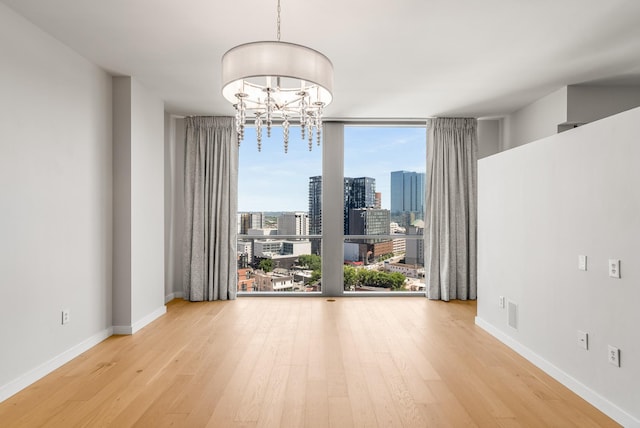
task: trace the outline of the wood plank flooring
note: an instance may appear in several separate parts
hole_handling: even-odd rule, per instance
[[[168,313],[133,336],[113,336],[0,405],[0,427],[10,427],[386,427],[609,427],[617,424],[475,325],[476,302],[442,302],[413,297],[379,298],[358,297],[340,298],[330,303],[326,298],[244,297],[232,302],[191,303],[176,299],[168,304]]]

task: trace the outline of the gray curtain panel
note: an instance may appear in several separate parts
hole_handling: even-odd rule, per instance
[[[186,123],[185,166],[185,197],[184,274],[184,300],[205,301],[235,299],[237,267],[236,251],[237,245],[237,201],[238,147],[233,118],[227,117],[187,117]]]
[[[452,299],[467,300],[475,300],[477,295],[477,173],[476,169],[477,153],[477,120],[469,118],[437,118],[428,120],[427,163],[427,201],[425,227],[427,298],[448,301]]]

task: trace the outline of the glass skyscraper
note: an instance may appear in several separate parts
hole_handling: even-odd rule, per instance
[[[321,235],[322,231],[322,176],[309,177],[309,207],[308,216],[309,234],[314,235]],[[313,254],[320,254],[321,250],[320,240],[313,239],[312,242],[312,247],[311,249]]]
[[[390,189],[391,209],[392,220],[404,227],[411,225],[416,220],[424,220],[425,198],[425,173],[405,171],[395,171],[391,173],[391,185]]]
[[[354,178],[344,177],[344,234],[346,235],[350,234],[350,229],[349,231],[351,210],[362,208],[374,208],[376,203],[375,194],[375,178],[365,177]]]
[[[376,206],[375,185],[375,179],[370,177],[360,177],[356,178],[344,177],[344,234],[349,235],[349,220],[351,209],[368,208],[372,208]],[[322,176],[309,177],[309,234],[322,234]]]

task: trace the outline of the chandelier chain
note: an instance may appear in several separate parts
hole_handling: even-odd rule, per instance
[[[277,40],[278,42],[281,41],[281,9],[280,0],[278,0],[277,5]]]

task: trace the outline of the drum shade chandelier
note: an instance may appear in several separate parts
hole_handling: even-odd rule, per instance
[[[222,58],[222,92],[225,99],[232,103],[235,109],[235,124],[239,145],[244,137],[244,130],[248,117],[253,119],[256,130],[258,151],[261,150],[263,125],[269,139],[274,122],[282,124],[284,151],[288,152],[289,136],[289,126],[300,124],[302,139],[308,139],[310,151],[312,150],[314,135],[319,146],[322,139],[322,122],[323,110],[332,100],[333,78],[333,66],[330,60],[320,52],[304,46],[280,41],[281,37],[280,28],[280,0],[277,1],[277,41],[263,41],[244,44],[235,47],[226,52]]]

